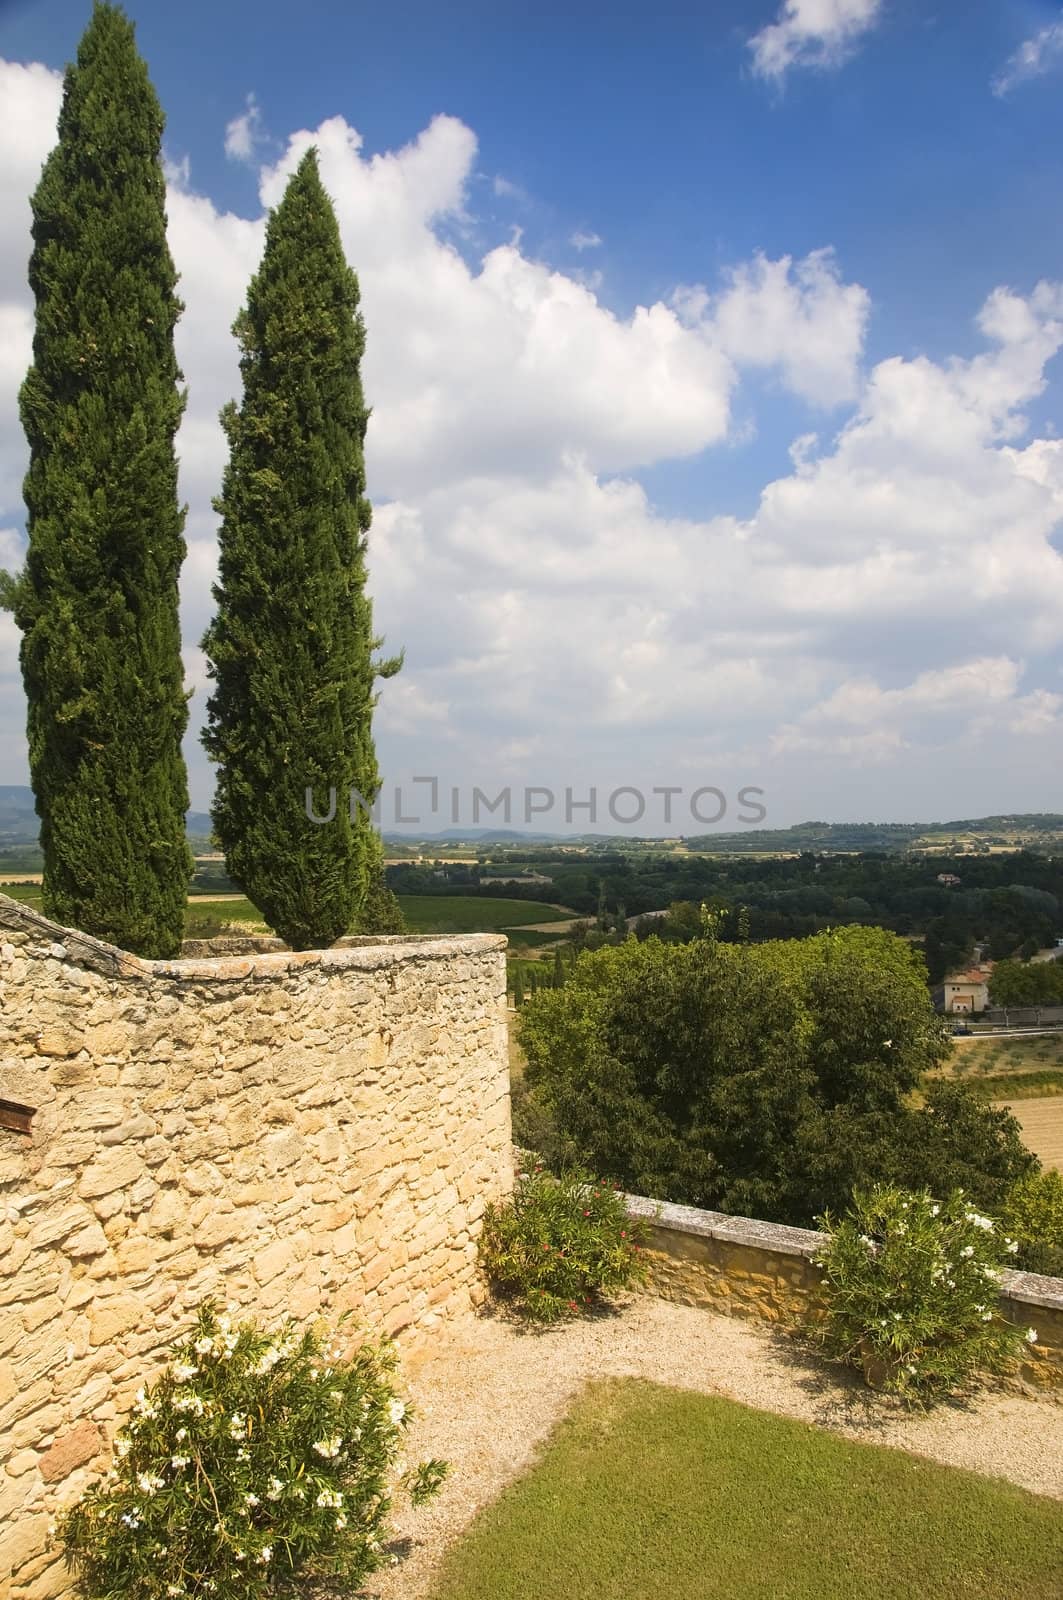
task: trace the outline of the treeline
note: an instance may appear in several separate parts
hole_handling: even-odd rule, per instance
[[[834,926],[871,924],[922,942],[931,984],[939,984],[947,972],[969,961],[977,943],[996,961],[1027,956],[1063,934],[1063,857],[1028,851],[996,856],[904,858],[873,852],[850,856],[805,855],[756,861],[609,850],[583,856],[545,849],[497,852],[488,862],[446,868],[442,878],[425,868],[393,867],[387,872],[391,887],[402,893],[467,893],[549,901],[571,907],[596,926],[591,945],[621,917],[675,908],[668,918],[654,918],[636,930],[640,937],[652,933],[669,942],[684,943],[697,933],[702,903],[720,915],[718,936],[722,942],[807,938]],[[484,884],[483,874],[524,867],[550,877],[553,884]],[[953,885],[939,882],[939,875],[960,879]]]

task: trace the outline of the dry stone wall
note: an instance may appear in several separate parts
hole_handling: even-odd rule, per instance
[[[140,1383],[156,1372],[166,1346],[207,1294],[272,1320],[356,1311],[372,1326],[417,1344],[442,1319],[477,1303],[476,1240],[484,1205],[512,1186],[503,938],[494,935],[353,941],[346,948],[146,962],[49,922],[0,895],[0,1101],[33,1109],[29,1133],[0,1128],[0,1594],[7,1600],[48,1600],[70,1588],[46,1534],[55,1509],[72,1502],[109,1457],[109,1441]]]
[[[650,1241],[644,1257],[649,1273],[647,1292],[685,1304],[792,1327],[821,1314],[820,1273],[813,1260],[824,1239],[818,1232],[650,1200],[643,1197],[626,1196],[627,1211],[650,1224]],[[1063,1401],[1063,1279],[1013,1271],[1002,1272],[1000,1311],[1010,1322],[1037,1330],[1037,1342],[1025,1348],[1023,1364],[1011,1377],[993,1380],[1001,1388]]]

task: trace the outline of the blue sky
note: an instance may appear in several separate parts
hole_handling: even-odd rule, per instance
[[[315,138],[366,309],[374,602],[380,627],[407,649],[407,670],[383,691],[377,738],[390,785],[428,771],[459,787],[673,785],[763,788],[771,820],[929,817],[1062,808],[1058,779],[1063,710],[1063,407],[1057,351],[1063,343],[1063,16],[1059,5],[881,0],[773,0],[694,7],[458,5],[204,4],[129,6],[167,119],[171,239],[188,309],[178,338],[192,397],[181,445],[191,555],[184,582],[188,673],[200,710],[208,691],[197,643],[210,609],[214,487],[224,458],[214,417],[239,382],[228,327],[261,247],[262,219],[303,147]],[[26,198],[53,130],[60,68],[73,56],[88,8],[61,0],[18,0],[0,9],[0,49],[10,100],[0,312],[9,337],[0,382],[0,515],[9,565],[20,556],[23,447],[14,401],[28,335]],[[21,695],[10,627],[0,641],[0,782],[24,778]],[[193,736],[187,748],[196,803],[209,800],[209,770]]]

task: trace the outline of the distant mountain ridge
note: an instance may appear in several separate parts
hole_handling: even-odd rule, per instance
[[[1063,846],[1063,813],[1013,813],[933,823],[858,822],[842,823],[807,821],[783,829],[749,828],[736,832],[716,832],[683,838],[688,848],[729,853],[823,850],[846,851],[903,851],[919,844],[941,850],[954,843],[957,849],[1006,847],[1024,843]],[[666,836],[590,833],[575,835],[503,829],[454,827],[425,834],[385,832],[384,841],[397,845],[427,844],[524,846],[531,845],[588,845],[600,848],[622,843],[651,843]],[[22,785],[0,785],[0,848],[37,845],[39,825],[30,787]],[[190,809],[186,816],[186,835],[199,840],[209,839],[213,828],[209,813]]]
[[[34,805],[33,793],[28,785],[0,785],[0,847],[33,846],[38,842],[39,822]],[[186,834],[190,837],[209,837],[212,830],[210,814],[191,810],[186,815]]]

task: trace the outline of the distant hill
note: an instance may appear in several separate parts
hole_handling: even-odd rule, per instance
[[[810,851],[844,852],[934,850],[953,853],[971,851],[980,853],[1025,847],[1063,850],[1063,813],[1014,813],[942,822],[918,823],[804,821],[785,829],[744,829],[739,832],[714,832],[683,838],[680,848],[724,854],[749,854]],[[474,846],[586,845],[594,849],[659,845],[652,836],[608,835],[597,833],[574,835],[504,829],[455,827],[419,835],[391,832],[383,834],[386,843],[396,846],[463,844]],[[38,822],[29,786],[0,786],[0,849],[37,845]],[[186,834],[200,843],[209,839],[213,825],[208,813],[190,810],[186,817]]]
[[[32,791],[28,786],[0,786],[0,847],[33,846],[38,842],[39,820],[35,810]],[[209,814],[190,810],[186,816],[186,832],[189,837],[206,838],[212,833],[212,823]]]
[[[831,823],[812,820],[783,829],[744,830],[740,833],[712,833],[683,839],[687,849],[733,853],[789,851],[878,852],[928,851],[990,853],[997,850],[1031,847],[1039,849],[1063,848],[1063,813],[1018,813],[934,823]]]

